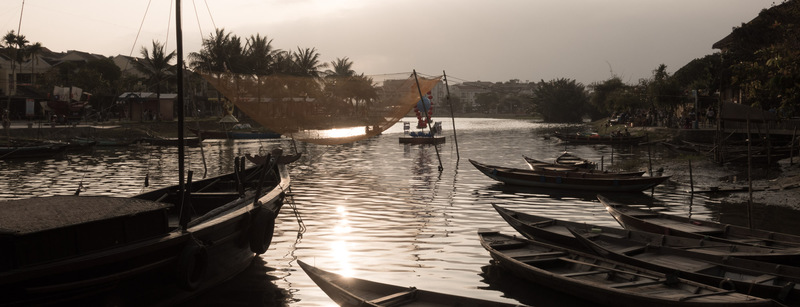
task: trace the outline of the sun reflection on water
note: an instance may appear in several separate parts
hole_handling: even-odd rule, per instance
[[[331,242],[331,249],[333,257],[339,262],[339,274],[348,277],[353,277],[354,273],[353,268],[350,262],[349,243],[347,239],[352,230],[348,218],[348,213],[345,207],[339,205],[336,209],[339,218],[333,230],[337,238],[335,241]]]

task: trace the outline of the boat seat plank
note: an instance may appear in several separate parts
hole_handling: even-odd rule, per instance
[[[612,272],[608,270],[597,270],[595,271],[590,271],[578,272],[572,273],[562,274],[562,276],[567,277],[575,277],[591,275],[602,274]]]
[[[411,288],[406,291],[396,293],[368,301],[368,303],[383,306],[397,306],[402,305],[415,300],[415,297],[417,289],[415,288]]]
[[[771,281],[777,278],[777,276],[769,274],[763,274],[765,275],[761,275],[754,278],[752,282],[757,284],[766,282]]]
[[[658,279],[656,280],[640,280],[628,282],[614,284],[610,284],[609,287],[614,288],[622,288],[635,287],[652,285],[659,284],[665,282],[662,280]]]

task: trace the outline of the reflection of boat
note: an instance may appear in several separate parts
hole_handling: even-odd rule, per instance
[[[442,144],[446,141],[444,136],[400,136],[399,139],[399,143],[404,144]]]
[[[630,241],[630,246],[639,245],[652,245],[678,248],[699,257],[707,255],[709,259],[718,259],[722,257],[735,257],[774,262],[788,263],[800,259],[800,250],[778,250],[761,246],[757,246],[720,241],[712,238],[704,239],[689,238],[651,233],[647,232],[608,227],[541,217],[503,208],[493,205],[500,215],[516,230],[528,238],[542,241],[575,249],[585,249],[584,245],[573,235],[569,229],[583,233],[591,233],[598,237],[605,236],[620,238]]]
[[[742,259],[738,257],[716,256],[698,253],[694,250],[663,246],[636,241],[602,232],[571,229],[575,237],[598,254],[610,259],[665,273],[678,273],[681,277],[706,284],[713,285],[751,295],[796,305],[800,302],[800,271],[800,267],[796,267],[765,262]]]
[[[273,132],[243,131],[229,130],[230,131],[218,130],[204,130],[192,129],[190,128],[189,130],[196,135],[201,139],[263,139],[280,138],[281,134]]]
[[[601,171],[601,170],[582,168],[562,165],[554,163],[550,163],[528,157],[523,155],[524,159],[529,166],[531,170],[542,172],[564,172],[584,172],[588,174],[594,174],[614,176],[642,176],[646,171],[624,172],[610,172],[606,170]]]
[[[691,281],[638,267],[621,263],[573,250],[526,239],[511,236],[492,231],[479,230],[481,245],[486,249],[497,264],[532,282],[604,305],[623,306],[765,306],[772,306],[774,301],[742,294]]]
[[[553,135],[565,142],[580,144],[634,144],[646,141],[647,137],[646,135],[637,136],[617,135],[582,134],[562,134],[557,132]]]
[[[537,187],[552,188],[585,190],[615,192],[639,192],[656,186],[667,180],[670,176],[648,177],[615,176],[599,175],[591,175],[586,173],[576,172],[560,172],[556,174],[543,173],[531,170],[511,168],[483,164],[470,159],[469,161],[480,171],[491,178],[506,184]]]
[[[598,194],[597,199],[606,207],[608,211],[623,227],[636,230],[694,238],[715,237],[721,239],[781,248],[800,248],[800,236],[743,227],[734,225],[694,219],[652,211],[635,208],[623,203],[617,202]]]
[[[358,278],[346,277],[311,266],[298,260],[298,263],[305,272],[332,300],[341,306],[351,306],[355,307],[364,306],[499,306],[519,306],[516,305],[440,293],[417,289],[413,287],[405,287],[375,282]]]

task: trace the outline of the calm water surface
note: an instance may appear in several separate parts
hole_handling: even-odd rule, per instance
[[[551,160],[566,149],[582,157],[610,164],[613,150],[615,165],[647,165],[647,149],[603,146],[566,146],[555,139],[543,138],[555,131],[579,131],[581,126],[544,124],[526,120],[458,118],[456,122],[459,154],[458,159],[450,120],[442,120],[448,142],[437,147],[398,144],[403,125],[399,123],[378,137],[346,145],[326,146],[297,143],[297,149],[305,155],[291,166],[293,204],[285,205],[279,217],[272,246],[244,273],[192,302],[206,305],[317,306],[334,306],[333,302],[309,279],[295,261],[299,259],[324,269],[352,276],[417,288],[500,301],[541,306],[582,305],[579,299],[534,286],[524,286],[507,272],[489,269],[490,256],[480,245],[477,235],[479,227],[515,233],[490,206],[494,203],[512,209],[555,218],[613,226],[618,226],[592,194],[504,186],[479,173],[467,160],[472,159],[485,163],[527,169],[521,155]],[[71,194],[82,185],[82,195],[111,195],[128,196],[177,181],[176,149],[150,146],[132,146],[68,155],[64,158],[39,161],[0,161],[0,199]],[[293,144],[286,140],[269,141],[205,141],[202,147],[187,148],[189,168],[197,179],[203,176],[203,155],[208,166],[207,177],[231,170],[234,156],[280,146],[288,150]],[[689,201],[688,187],[671,181],[645,193],[617,196],[657,206],[667,206],[672,213],[704,219],[719,219],[719,202],[702,195]],[[658,167],[659,150],[653,150],[654,168]],[[147,175],[151,187],[143,187]],[[443,171],[438,171],[440,159]]]

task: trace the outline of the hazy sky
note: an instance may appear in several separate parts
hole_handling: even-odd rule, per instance
[[[772,6],[777,0],[509,0],[482,1],[457,0],[182,0],[184,48],[186,53],[200,50],[202,37],[208,37],[217,26],[244,38],[258,33],[271,39],[274,47],[285,50],[316,47],[324,63],[345,57],[352,59],[356,72],[372,75],[417,71],[429,75],[440,75],[444,69],[452,81],[503,81],[514,79],[535,81],[568,78],[585,84],[608,79],[614,73],[630,84],[649,76],[659,64],[666,64],[670,74],[693,59],[713,53],[712,44],[730,33],[733,28],[756,17],[761,10]],[[24,6],[20,31],[30,42],[39,42],[53,51],[79,50],[109,56],[121,54],[139,56],[141,46],[151,47],[151,40],[167,41],[168,49],[174,51],[174,0],[26,0]],[[0,5],[0,32],[18,29],[23,0],[1,0]]]

